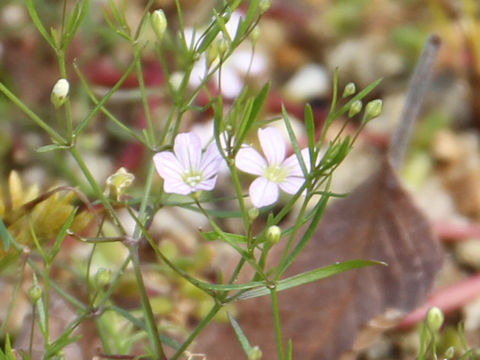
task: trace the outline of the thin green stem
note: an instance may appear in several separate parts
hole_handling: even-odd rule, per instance
[[[53,140],[59,144],[66,145],[67,143],[65,139],[31,110],[15,95],[0,81],[0,91],[32,120],[52,137]]]
[[[222,307],[222,305],[215,303],[208,314],[202,320],[178,349],[177,350],[170,360],[175,360],[182,356],[185,351],[195,339],[199,334],[210,322]]]
[[[284,355],[283,340],[281,326],[279,310],[278,303],[278,298],[276,288],[272,288],[270,289],[272,308],[274,318],[275,332],[277,346],[278,360],[284,360]]]
[[[138,242],[129,246],[129,250],[140,296],[141,300],[146,323],[148,331],[148,335],[152,349],[156,359],[163,360],[167,360],[161,343],[159,333],[144,283],[140,266],[138,250]]]
[[[104,194],[98,185],[94,178],[77,149],[75,148],[70,148],[69,150],[71,154],[74,158],[87,180],[95,194],[98,199],[99,199],[111,218],[121,230],[125,235],[125,231],[122,226],[117,216],[113,207]]]
[[[147,135],[146,142],[150,148],[154,145],[154,140],[155,132],[151,116],[150,108],[148,102],[148,97],[146,92],[143,71],[141,61],[136,61],[136,69],[139,87],[141,95],[141,100],[147,124]],[[133,49],[135,57],[139,57],[138,51],[136,46],[134,46]]]

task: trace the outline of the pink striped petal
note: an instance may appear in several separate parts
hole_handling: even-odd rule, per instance
[[[250,200],[255,207],[259,208],[270,205],[274,203],[278,200],[279,196],[279,189],[277,184],[273,183],[262,177],[259,177],[253,181],[250,186],[249,189]]]
[[[245,146],[240,149],[237,154],[235,160],[235,164],[238,169],[244,172],[255,175],[263,175],[264,170],[267,165],[266,161],[260,154],[260,153],[253,148],[249,146]]]
[[[267,128],[258,130],[258,137],[264,154],[268,162],[268,164],[273,165],[273,164],[280,165],[284,161],[286,153],[286,143],[281,131],[274,127],[269,127]]]
[[[191,133],[184,133],[178,134],[175,140],[174,145],[174,149],[175,155],[185,171],[190,169],[197,170],[200,168],[202,151],[201,139],[194,133],[190,132]]]

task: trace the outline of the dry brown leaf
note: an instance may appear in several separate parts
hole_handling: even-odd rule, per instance
[[[336,201],[326,212],[309,244],[293,264],[286,275],[291,275],[340,261],[352,259],[371,259],[385,261],[389,266],[379,266],[349,271],[318,282],[279,293],[280,311],[284,338],[293,340],[294,359],[311,359],[334,360],[339,359],[342,353],[351,349],[359,332],[372,318],[385,313],[407,312],[421,304],[430,288],[442,261],[442,253],[440,245],[433,234],[429,222],[416,206],[401,185],[397,176],[388,161],[384,161],[379,171],[346,198]],[[238,303],[239,314],[238,320],[252,344],[262,347],[265,360],[277,358],[273,329],[274,329],[269,296]],[[228,325],[212,324],[198,341],[199,348],[208,355],[209,360],[246,359],[233,332]]]

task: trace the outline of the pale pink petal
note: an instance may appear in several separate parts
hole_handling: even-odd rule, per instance
[[[235,164],[238,169],[244,172],[255,175],[263,175],[264,170],[267,165],[266,161],[260,154],[260,153],[253,148],[249,146],[245,146],[240,149],[237,154],[235,160]]]
[[[279,184],[280,188],[285,192],[290,194],[294,194],[298,192],[298,191],[304,183],[305,179],[302,177],[290,176],[285,179],[285,181]]]
[[[156,154],[153,157],[154,164],[156,169],[160,176],[164,179],[170,179],[181,180],[182,178],[181,176],[184,170],[183,170],[182,166],[172,152],[168,151],[164,151]]]
[[[270,181],[263,177],[259,177],[251,183],[249,189],[249,193],[252,204],[256,207],[259,208],[270,205],[274,203],[278,200],[279,194],[279,189],[277,184]]]
[[[303,177],[304,175],[297,157],[295,153],[294,153],[285,160],[281,165],[281,167],[288,168],[290,177],[291,176],[298,176]],[[303,158],[304,163],[306,167],[307,171],[310,171],[310,160],[309,149],[305,148],[301,150],[301,154]]]
[[[174,149],[175,155],[182,166],[184,171],[194,170],[198,170],[200,168],[202,151],[201,143],[201,139],[193,132],[183,133],[177,135],[175,139],[174,145]]]
[[[264,154],[267,160],[269,165],[280,165],[285,158],[286,152],[286,143],[284,138],[280,130],[274,127],[266,127],[268,128],[258,130],[258,137]]]
[[[216,183],[217,177],[218,176],[214,176],[214,177],[207,179],[198,184],[194,187],[194,191],[204,190],[205,191],[210,191],[214,189]]]
[[[164,191],[167,193],[173,193],[183,195],[187,195],[194,191],[193,189],[182,180],[172,179],[168,178],[164,180]]]
[[[200,170],[205,178],[210,178],[216,175],[223,159],[220,154],[216,145],[216,143],[211,143],[205,152],[202,157]]]

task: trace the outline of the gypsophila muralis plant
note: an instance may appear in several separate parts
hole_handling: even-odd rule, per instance
[[[235,302],[255,297],[270,295],[275,326],[278,359],[288,359],[290,352],[283,343],[277,293],[350,269],[377,264],[371,261],[351,260],[288,277],[282,276],[308,242],[330,198],[335,195],[328,189],[335,169],[347,155],[364,124],[381,114],[381,100],[374,100],[362,107],[362,100],[379,84],[378,80],[359,92],[353,83],[348,84],[339,98],[338,74],[334,73],[331,109],[321,126],[315,122],[311,106],[305,106],[306,147],[302,148],[286,109],[279,117],[268,117],[262,109],[269,94],[269,83],[246,86],[245,75],[255,71],[256,44],[262,39],[259,23],[271,2],[264,0],[222,2],[202,24],[188,25],[179,0],[173,10],[154,9],[150,0],[136,22],[129,18],[130,2],[109,0],[106,4],[84,0],[73,2],[65,0],[52,25],[44,20],[43,2],[25,1],[32,24],[57,60],[58,80],[51,85],[50,108],[40,113],[34,104],[29,105],[15,93],[15,84],[0,83],[0,91],[44,133],[42,146],[36,149],[45,163],[53,153],[61,162],[62,174],[73,188],[61,188],[69,194],[61,198],[55,189],[40,195],[35,192],[0,208],[1,261],[19,273],[4,325],[13,311],[22,284],[29,283],[32,318],[27,345],[14,346],[7,325],[0,328],[5,344],[4,357],[14,358],[14,352],[28,359],[39,352],[44,359],[62,358],[72,344],[81,344],[82,336],[99,346],[93,354],[118,358],[189,359],[196,355],[190,347],[209,322],[222,319],[230,322],[248,359],[261,359],[263,350],[251,343],[235,318]],[[181,245],[171,239],[162,240],[151,226],[153,221],[165,222],[163,209],[184,209],[202,217],[207,225],[195,234],[201,239],[193,254],[182,253]],[[131,169],[125,164],[102,180],[88,155],[96,131],[103,126],[106,135],[123,145]],[[120,58],[123,68],[109,84],[99,62],[88,66],[80,53],[73,62],[68,52],[83,41],[85,56],[96,57],[90,46],[94,37]],[[214,279],[205,275],[213,259],[211,244],[226,244],[241,257],[228,277],[219,272]],[[60,332],[52,333],[52,299],[59,299],[73,311]],[[358,133],[346,137],[341,129],[333,138],[326,137],[332,123],[362,114]],[[281,241],[285,243],[283,255],[274,265],[267,265],[268,252]],[[194,130],[194,117],[199,114],[211,114],[210,127]],[[176,303],[189,304],[196,323],[192,330],[187,316]],[[222,220],[226,217],[239,221],[241,232],[231,232]],[[115,107],[122,99],[138,112],[125,115]],[[10,181],[10,197],[19,198],[17,174]],[[240,282],[237,277],[245,267],[253,271],[250,281]],[[283,220],[295,209],[295,223],[283,229]],[[237,53],[248,54],[247,61],[234,61]],[[154,260],[141,255],[146,243]],[[215,204],[228,202],[230,210],[225,212]],[[57,277],[60,270],[67,280]],[[71,249],[83,249],[80,255]]]

